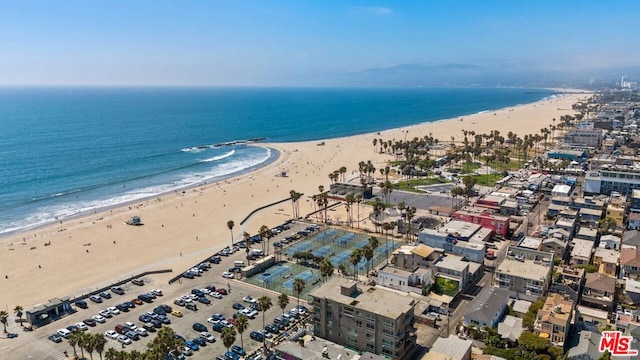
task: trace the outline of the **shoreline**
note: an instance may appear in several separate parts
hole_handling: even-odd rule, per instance
[[[255,233],[261,225],[275,226],[291,218],[292,207],[290,202],[260,211],[241,226],[239,221],[254,209],[289,196],[289,190],[295,190],[305,194],[300,201],[300,214],[306,214],[314,208],[309,198],[322,185],[329,185],[328,174],[342,165],[347,167],[347,175],[356,169],[358,161],[370,159],[377,168],[393,157],[388,154],[380,154],[372,148],[372,140],[424,136],[432,132],[434,137],[444,141],[461,136],[461,128],[485,133],[495,128],[505,134],[510,130],[520,135],[535,132],[563,114],[573,114],[570,105],[579,99],[590,96],[589,92],[556,97],[518,106],[512,106],[479,114],[466,115],[463,122],[457,117],[357,135],[313,141],[252,144],[278,151],[278,156],[271,162],[243,174],[236,174],[224,180],[133,202],[137,207],[119,206],[103,211],[82,215],[69,220],[14,234],[0,237],[0,280],[14,292],[0,294],[0,305],[14,306],[21,305],[26,310],[51,298],[74,294],[119,277],[158,265],[180,272],[189,267],[203,255],[213,253],[230,244],[232,232],[235,240],[241,239],[242,232]],[[130,226],[123,223],[133,216],[140,216],[145,226]],[[231,233],[226,225],[228,220],[234,220],[236,224]],[[288,176],[279,176],[285,170]],[[322,140],[326,145],[317,146]]]

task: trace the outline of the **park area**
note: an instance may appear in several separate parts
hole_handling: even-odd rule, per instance
[[[319,232],[308,236],[294,242],[287,247],[278,250],[277,257],[285,260],[279,261],[274,265],[260,273],[243,280],[248,283],[281,293],[295,296],[293,284],[297,278],[305,281],[305,287],[301,295],[303,298],[311,291],[321,285],[322,281],[320,270],[318,265],[319,261],[302,261],[298,263],[294,255],[302,253],[312,254],[316,259],[324,258],[328,259],[337,271],[343,265],[349,274],[353,274],[354,267],[350,260],[352,252],[356,249],[361,249],[368,244],[371,235],[332,228],[328,228]],[[375,250],[370,263],[363,257],[356,265],[359,274],[365,274],[367,269],[371,269],[385,261],[392,252],[400,246],[400,242],[382,237],[378,237],[379,245]]]

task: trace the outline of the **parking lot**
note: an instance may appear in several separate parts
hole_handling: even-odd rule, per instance
[[[101,304],[86,298],[88,309],[76,308],[77,312],[38,329],[28,335],[35,337],[34,342],[54,359],[63,359],[65,350],[71,355],[73,350],[66,339],[59,343],[55,343],[47,338],[58,330],[90,318],[106,309],[137,298],[141,294],[148,293],[155,289],[160,290],[163,295],[157,297],[150,303],[144,302],[140,305],[106,319],[105,323],[98,323],[87,328],[89,332],[104,333],[130,321],[137,326],[144,325],[138,318],[148,312],[153,312],[155,308],[162,304],[167,305],[173,310],[180,310],[182,317],[167,313],[170,323],[162,326],[169,326],[178,334],[188,340],[198,337],[200,332],[193,329],[194,322],[200,323],[206,326],[208,332],[215,336],[215,343],[208,343],[193,354],[194,358],[213,358],[226,352],[219,333],[212,329],[212,324],[206,321],[214,314],[221,314],[227,319],[232,319],[237,310],[233,308],[233,304],[241,304],[248,308],[250,304],[242,299],[247,296],[257,299],[265,294],[271,297],[272,307],[264,315],[265,324],[273,323],[275,318],[282,315],[283,311],[278,305],[277,293],[237,280],[224,278],[220,274],[234,266],[234,261],[245,260],[246,253],[242,248],[227,256],[222,256],[219,264],[211,264],[211,269],[192,279],[183,278],[170,285],[165,282],[157,280],[153,275],[145,276],[143,286],[127,283],[121,286],[124,291],[123,296],[110,292],[111,298],[101,298]],[[228,294],[219,298],[209,295],[204,296],[211,304],[200,303],[197,299],[191,300],[198,306],[196,311],[174,304],[175,300],[185,295],[191,294],[192,289],[202,289],[208,287],[227,290]],[[261,311],[254,319],[250,319],[248,328],[243,334],[244,349],[249,353],[261,347],[263,343],[250,339],[250,332],[263,329],[263,314]],[[149,332],[148,336],[144,337],[127,345],[122,344],[115,339],[107,338],[106,352],[109,348],[144,351],[148,342],[155,336],[156,332]],[[289,311],[297,305],[297,299],[289,295],[289,303],[285,310]],[[309,224],[294,224],[293,228],[302,228]],[[236,344],[241,345],[240,335],[236,334]],[[272,242],[285,236],[281,234],[273,238]],[[254,248],[262,248],[262,244],[254,244]]]

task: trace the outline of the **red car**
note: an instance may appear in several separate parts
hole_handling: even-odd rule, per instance
[[[217,290],[216,288],[216,292],[222,295],[227,295],[228,293],[226,289],[222,288],[218,288]]]

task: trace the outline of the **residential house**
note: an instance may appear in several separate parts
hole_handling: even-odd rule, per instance
[[[506,289],[490,287],[485,287],[480,292],[470,303],[464,316],[465,323],[475,325],[479,327],[487,326],[492,328],[496,327],[498,323],[503,317],[506,311],[507,305],[509,298],[509,291]]]
[[[636,248],[640,248],[640,230],[629,230],[624,233],[621,247],[623,248],[628,247]]]
[[[585,265],[590,264],[594,245],[593,241],[584,239],[574,238],[571,243],[572,248],[570,258],[570,265]]]
[[[640,213],[640,189],[633,189],[631,193],[630,199],[629,210],[632,213]]]
[[[615,220],[617,225],[621,225],[624,224],[624,219],[626,211],[626,196],[612,196],[610,199],[606,209],[606,217],[609,217]]]
[[[566,251],[567,246],[567,242],[564,241],[555,237],[550,237],[542,240],[542,245],[540,250],[547,252],[551,252],[554,253],[554,258],[563,259]]]
[[[593,228],[585,227],[584,226],[580,228],[576,234],[576,237],[582,239],[589,240],[593,242],[595,242],[597,239],[598,234],[598,230]]]
[[[601,248],[609,249],[620,250],[621,246],[621,238],[615,235],[609,234],[601,236],[600,241],[598,246]]]
[[[627,229],[632,230],[639,230],[640,228],[640,212],[632,212],[634,213],[630,213],[627,217]]]
[[[333,277],[317,289],[311,291],[309,295],[312,312],[311,321],[314,327],[314,335],[333,342],[362,352],[366,351],[394,359],[406,359],[414,349],[416,338],[414,323],[414,313],[416,301],[413,297],[396,292],[368,286],[359,287],[355,281],[337,277]]]
[[[377,271],[376,284],[405,292],[413,292],[422,295],[424,289],[428,288],[431,284],[432,270],[429,268],[416,268],[412,271],[410,271],[390,265],[384,265]]]
[[[585,330],[581,330],[578,335],[573,337],[572,343],[567,353],[567,360],[597,360],[601,358],[603,354],[600,352],[599,347],[601,335],[597,332]]]
[[[409,245],[404,245],[393,251],[391,262],[395,266],[407,270],[412,270],[417,267],[428,268],[432,268],[433,263],[437,261],[442,254],[435,249],[423,244],[418,244],[417,246]]]
[[[498,333],[502,339],[509,341],[511,344],[515,344],[524,330],[523,324],[523,320],[524,319],[508,315],[507,315],[503,321],[498,324]]]
[[[593,265],[597,267],[599,273],[605,274],[616,277],[619,263],[620,253],[616,250],[601,248],[599,247],[595,249],[593,257]]]
[[[550,342],[554,345],[559,346],[563,346],[569,334],[573,310],[573,303],[570,299],[559,294],[551,293],[546,299],[544,306],[537,313],[534,325],[534,329],[542,334],[547,334]]]
[[[446,338],[438,337],[435,342],[429,350],[429,352],[422,358],[428,360],[471,360],[471,354],[473,342],[472,340],[460,339],[459,337],[450,335]]]
[[[620,278],[640,279],[640,249],[636,248],[622,248],[620,255]]]
[[[540,296],[546,295],[551,279],[551,275],[553,264],[553,253],[531,250],[510,246],[507,252],[507,256],[501,264],[495,270],[494,278],[496,286],[510,290],[511,297],[534,301]]]
[[[613,305],[616,283],[616,278],[602,273],[587,273],[585,277],[585,282],[581,300],[581,304],[590,307],[603,310],[610,311]]]
[[[640,303],[640,281],[629,279],[625,279],[624,284],[624,296],[623,303],[629,305],[637,307]]]
[[[523,300],[517,299],[511,299],[511,313],[515,315],[516,317],[523,318],[526,313],[527,313],[530,307],[533,303],[530,301]]]

